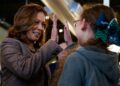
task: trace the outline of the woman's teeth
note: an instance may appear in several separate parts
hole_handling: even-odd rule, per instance
[[[40,33],[38,32],[33,31],[33,34],[37,37],[41,36],[40,35]]]

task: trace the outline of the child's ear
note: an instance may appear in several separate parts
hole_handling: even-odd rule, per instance
[[[87,23],[85,19],[82,20],[83,26],[82,30],[86,30],[87,28]]]

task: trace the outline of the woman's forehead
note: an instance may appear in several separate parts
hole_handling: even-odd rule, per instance
[[[43,12],[39,12],[36,17],[36,19],[43,21],[45,21],[45,14]]]

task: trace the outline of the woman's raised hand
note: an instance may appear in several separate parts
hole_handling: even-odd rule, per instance
[[[52,17],[53,24],[51,34],[51,40],[56,41],[57,43],[58,39],[58,35],[57,22],[58,19],[56,15],[54,13]]]

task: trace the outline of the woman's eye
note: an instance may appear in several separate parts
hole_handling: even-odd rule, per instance
[[[46,28],[46,23],[44,22],[42,22],[42,27]]]
[[[45,28],[46,28],[47,24],[46,26],[46,22],[43,22],[39,20],[36,20],[35,23],[36,25],[41,24],[42,27]]]
[[[39,21],[35,21],[35,24],[39,24]]]

